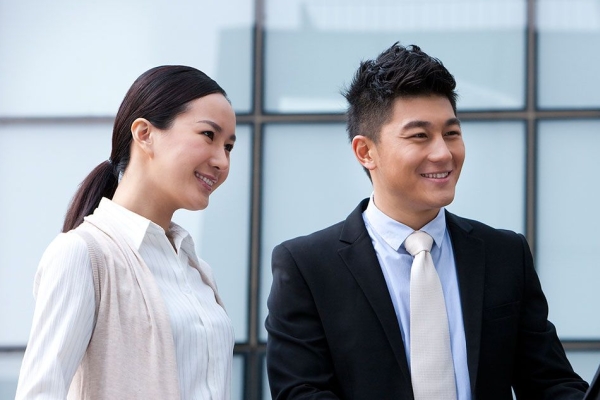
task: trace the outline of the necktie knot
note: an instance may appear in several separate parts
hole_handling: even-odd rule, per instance
[[[404,243],[406,250],[414,257],[419,253],[423,251],[430,252],[433,244],[433,239],[430,235],[425,232],[421,231],[415,231],[407,237]]]

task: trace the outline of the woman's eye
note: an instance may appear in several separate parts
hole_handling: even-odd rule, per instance
[[[233,149],[234,145],[232,144],[226,144],[225,147],[225,149],[227,152],[231,152]]]
[[[201,133],[206,136],[212,140],[214,137],[214,132],[210,131],[205,131],[201,132]]]

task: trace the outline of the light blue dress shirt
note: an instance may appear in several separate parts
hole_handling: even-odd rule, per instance
[[[413,257],[405,250],[404,241],[413,232],[412,228],[394,220],[386,215],[375,206],[372,196],[367,208],[363,213],[363,218],[368,232],[371,238],[389,290],[400,328],[407,359],[410,367],[410,273]],[[456,268],[451,240],[446,225],[444,209],[442,208],[436,217],[420,229],[433,237],[434,243],[432,247],[431,254],[434,264],[440,278],[445,299],[449,323],[452,353],[456,379],[457,393],[457,400],[471,400],[470,383],[467,360],[465,336]]]

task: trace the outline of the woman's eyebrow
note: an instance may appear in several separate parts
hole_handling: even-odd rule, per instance
[[[197,121],[197,123],[205,123],[212,126],[215,131],[220,132],[218,133],[222,132],[222,127],[213,121],[209,120],[199,120],[201,121]]]
[[[223,130],[220,125],[210,120],[199,120],[201,121],[197,121],[197,123],[205,123],[213,127],[214,130],[218,133],[222,133]],[[236,138],[236,136],[237,135],[233,134],[228,139],[235,142]]]

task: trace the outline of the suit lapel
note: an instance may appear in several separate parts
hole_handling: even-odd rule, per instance
[[[364,224],[362,213],[368,203],[368,198],[360,204],[346,220],[339,240],[347,244],[339,250],[339,254],[352,274],[368,300],[374,312],[377,316],[389,341],[406,382],[410,383],[410,374],[398,322],[390,295],[379,263],[369,235]]]
[[[466,340],[468,367],[472,393],[475,392],[480,351],[485,269],[485,252],[483,241],[471,235],[472,226],[465,220],[446,211],[447,225],[449,230],[453,248],[459,287]]]
[[[371,241],[361,216],[368,203],[367,199],[360,204],[346,220],[339,240],[347,245],[340,248],[339,254],[365,295],[378,318],[392,348],[405,380],[410,383],[410,374],[398,322],[384,277]],[[480,351],[485,269],[485,254],[483,241],[470,234],[472,226],[465,220],[446,212],[447,223],[453,247],[460,293],[466,340],[468,367],[472,393],[475,392]]]

